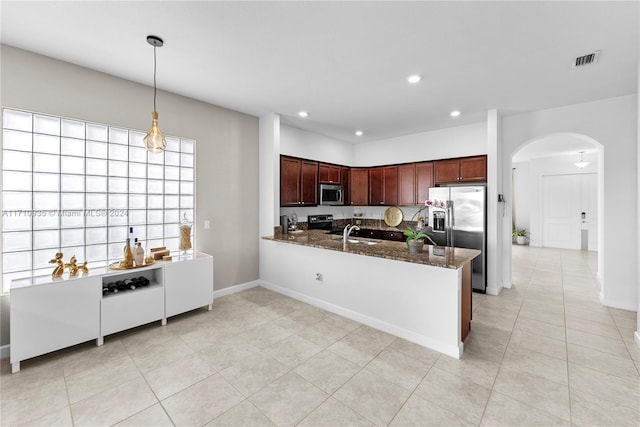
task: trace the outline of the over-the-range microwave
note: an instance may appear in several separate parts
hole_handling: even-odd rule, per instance
[[[320,184],[319,189],[319,195],[320,205],[344,205],[343,192],[343,185],[325,184]]]

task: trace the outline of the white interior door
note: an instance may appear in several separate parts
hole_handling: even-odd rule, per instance
[[[597,174],[590,173],[588,174],[549,175],[542,176],[542,223],[543,233],[542,246],[580,250],[582,246],[582,229],[588,230],[588,250],[597,251]],[[584,218],[581,216],[584,211]]]
[[[544,175],[542,179],[542,224],[543,232],[542,247],[548,247],[575,249],[581,249],[581,188],[579,175]]]

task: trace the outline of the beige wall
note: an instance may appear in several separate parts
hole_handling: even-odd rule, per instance
[[[191,138],[197,140],[196,185],[196,249],[214,255],[214,290],[258,280],[258,130],[258,118],[167,92],[159,91],[157,101],[160,127],[165,134]],[[28,110],[146,131],[149,126],[152,107],[152,88],[136,83],[25,51],[2,45],[0,54],[1,80],[0,102],[2,106]],[[3,295],[0,316],[1,345],[8,344],[8,299]],[[211,227],[208,231],[202,227],[205,219],[211,220]]]

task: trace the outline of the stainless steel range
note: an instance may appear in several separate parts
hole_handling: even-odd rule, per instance
[[[326,214],[324,215],[308,215],[308,229],[327,230],[332,230],[333,226],[333,214]]]

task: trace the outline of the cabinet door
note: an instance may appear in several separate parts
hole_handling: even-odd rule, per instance
[[[350,205],[351,198],[350,191],[350,168],[346,167],[341,167],[341,182],[343,186],[343,199],[344,205]]]
[[[459,182],[459,159],[453,159],[451,160],[442,160],[434,162],[435,164],[435,184],[450,183],[454,183]]]
[[[70,279],[52,283],[13,289],[11,293],[11,304],[9,325],[11,339],[10,352],[11,364],[33,357],[100,337],[100,319],[101,287],[100,276],[86,278]]]
[[[380,205],[384,204],[384,173],[383,168],[369,168],[369,205]]]
[[[402,206],[411,206],[416,204],[416,165],[412,164],[408,164],[406,165],[402,165],[398,167],[398,204]]]
[[[332,165],[324,164],[320,163],[319,166],[319,174],[318,178],[320,183],[341,184],[341,167]]]
[[[368,200],[369,178],[368,169],[359,169],[355,168],[350,170],[350,204],[357,206],[364,206],[368,205]]]
[[[186,260],[178,262],[168,263],[164,265],[165,282],[166,316],[169,317],[195,309],[209,305],[213,303],[214,282],[213,281],[213,257],[198,255],[196,259]]]
[[[433,162],[424,162],[422,163],[418,163],[415,165],[416,171],[416,204],[421,205],[428,199],[429,188],[434,187],[434,181],[433,177],[434,171]]]
[[[398,201],[398,169],[395,165],[391,167],[385,167],[383,170],[383,204],[393,206],[397,205]]]
[[[487,177],[486,168],[486,156],[478,156],[476,157],[472,157],[460,159],[460,181],[471,182],[469,181],[478,182],[486,182]]]
[[[318,162],[302,161],[301,162],[301,180],[300,184],[301,192],[301,205],[309,206],[313,206],[317,205],[318,175]]]
[[[300,186],[301,160],[282,156],[281,158],[280,173],[280,188],[281,206],[298,206],[300,199]]]

